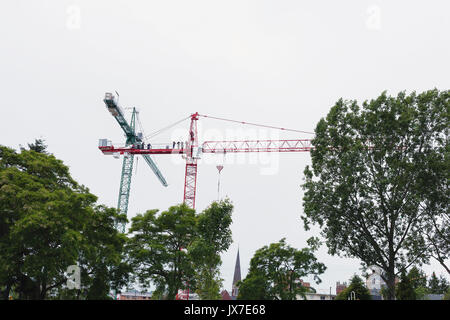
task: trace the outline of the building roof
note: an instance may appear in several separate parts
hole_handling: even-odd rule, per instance
[[[231,296],[230,295],[227,290],[224,290],[221,292],[222,300],[232,300]]]

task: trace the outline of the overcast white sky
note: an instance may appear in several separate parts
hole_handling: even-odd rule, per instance
[[[0,143],[15,148],[40,137],[47,141],[50,151],[68,165],[74,178],[99,197],[99,202],[116,207],[122,161],[103,155],[97,147],[99,137],[123,142],[123,133],[102,102],[105,92],[119,91],[122,107],[138,107],[146,135],[197,111],[203,114],[308,131],[313,131],[317,122],[339,98],[363,100],[377,97],[384,89],[393,94],[405,90],[450,89],[449,1],[376,0],[308,1],[172,1],[3,0],[0,4],[0,78],[1,108]],[[240,249],[242,276],[246,275],[254,250],[286,237],[291,246],[302,248],[310,236],[319,234],[317,229],[305,233],[301,220],[303,195],[301,187],[304,167],[311,162],[308,152],[252,158],[226,159],[221,180],[221,193],[230,197],[235,206],[232,229],[234,242],[227,253],[222,255],[224,287],[230,290],[238,244]],[[141,158],[135,169],[131,189],[129,216],[155,208],[163,210],[183,200],[184,164],[177,156],[154,156],[169,184],[164,189]],[[355,273],[360,273],[358,260],[328,256],[325,245],[317,255],[328,267],[318,288],[323,292],[335,291],[335,281],[346,281]],[[309,134],[285,134],[200,119],[200,139],[230,135],[241,136],[310,138]],[[199,165],[196,209],[201,210],[217,197],[217,171],[214,163],[223,157],[206,157]],[[187,123],[161,137],[156,142],[184,139],[181,133],[187,134]],[[424,268],[429,273],[444,274],[442,267],[435,263]]]

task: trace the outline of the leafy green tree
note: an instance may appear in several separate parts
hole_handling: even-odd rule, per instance
[[[450,153],[449,137],[450,121],[450,105],[447,91],[447,97],[442,106],[440,106],[442,109],[439,115],[442,129],[436,129],[436,136],[432,139],[433,147],[425,150],[423,158],[421,162],[422,172],[419,177],[416,187],[417,192],[422,195],[422,200],[419,204],[423,213],[421,217],[425,222],[420,231],[424,236],[425,242],[419,250],[426,249],[429,256],[438,261],[450,276],[450,267],[448,263],[450,256],[450,223],[449,206],[450,190],[449,186],[450,176],[450,161],[449,157]]]
[[[410,270],[407,275],[408,278],[415,292],[415,296],[417,300],[423,300],[429,292],[429,291],[427,287],[427,277],[425,273],[421,270],[415,266],[410,269]]]
[[[262,275],[258,274],[250,274],[242,281],[238,282],[237,286],[240,288],[238,293],[237,300],[270,300],[272,299],[269,294],[270,290],[270,286],[269,281],[265,279]]]
[[[295,300],[299,296],[306,298],[307,288],[300,283],[300,279],[309,275],[313,275],[317,284],[321,282],[319,276],[327,269],[323,263],[318,262],[313,252],[315,248],[310,247],[299,250],[292,247],[286,244],[285,237],[278,242],[263,247],[257,250],[250,262],[250,267],[248,275],[242,282],[244,286],[243,294],[240,287],[239,294],[240,299],[247,299],[253,296],[251,292],[249,296],[246,296],[248,287],[258,286],[259,290],[253,294],[262,295],[271,300]],[[262,294],[263,290],[267,290],[264,295]],[[311,245],[312,241],[307,241]]]
[[[156,285],[155,296],[174,300],[179,290],[188,288],[192,292],[197,292],[202,299],[219,299],[222,281],[219,270],[221,263],[220,253],[228,249],[232,241],[230,226],[232,222],[231,214],[233,209],[231,202],[227,199],[219,202],[214,202],[200,214],[196,215],[194,210],[184,204],[173,207],[157,216],[158,210],[150,210],[133,218],[130,233],[131,237],[127,245],[130,261],[137,279],[145,288],[152,284]]]
[[[414,289],[417,301],[418,300],[426,300],[428,294],[430,293],[428,288],[426,287],[419,287],[415,289]]]
[[[439,280],[434,271],[431,276],[429,281],[428,286],[430,290],[430,293],[435,294],[439,294],[440,292],[440,285]]]
[[[444,218],[442,219],[434,220],[431,218],[428,220],[431,222],[424,227],[424,232],[426,239],[427,243],[426,247],[430,249],[430,256],[437,260],[445,269],[450,276],[450,267],[447,262],[450,257],[450,218],[447,211],[442,211]]]
[[[408,96],[403,92],[392,98],[383,93],[377,99],[364,102],[361,108],[356,101],[339,100],[324,119],[320,120],[315,129],[315,137],[312,142],[314,148],[311,152],[312,167],[305,167],[304,199],[304,226],[307,231],[311,224],[319,224],[331,255],[359,258],[364,266],[375,265],[384,270],[383,280],[387,283],[388,299],[395,299],[395,278],[399,271],[412,265],[428,262],[431,256],[431,249],[424,231],[430,227],[434,221],[442,221],[446,218],[443,210],[431,210],[443,208],[443,189],[448,180],[448,155],[449,101],[450,91],[431,90],[420,94],[413,93]],[[446,150],[442,157],[438,155],[441,150]],[[424,193],[425,188],[432,189]]]
[[[109,244],[96,242],[94,238],[104,236],[99,232],[89,231],[100,219],[102,210],[109,214],[106,208],[100,209],[95,207],[96,197],[89,190],[72,179],[67,168],[62,162],[46,152],[44,146],[38,150],[23,150],[19,153],[12,149],[0,145],[0,288],[2,288],[2,298],[7,299],[13,290],[19,299],[44,299],[58,295],[58,290],[63,290],[67,279],[66,271],[69,266],[80,264],[82,252],[87,253],[88,244],[105,245]],[[90,262],[100,266],[102,258],[110,268],[108,257],[98,256],[96,261]],[[107,230],[109,237],[113,238],[112,230]],[[106,281],[108,274],[102,274]]]
[[[356,275],[355,275],[350,279],[350,283],[348,287],[342,291],[336,296],[336,300],[346,300],[353,299],[353,298],[357,300],[371,300],[371,296],[369,291],[360,277]],[[351,293],[354,292],[354,295]]]
[[[220,290],[223,279],[220,278],[220,273],[219,268],[221,264],[220,254],[228,249],[232,242],[232,236],[230,226],[232,222],[231,214],[233,209],[233,204],[227,199],[222,201],[213,203],[201,213],[197,217],[197,228],[198,236],[189,248],[189,251],[193,259],[196,272],[197,292],[201,299],[208,300],[221,299]]]
[[[443,298],[443,300],[450,300],[450,287],[446,292]]]
[[[39,153],[47,153],[47,145],[45,144],[45,140],[41,139],[35,139],[35,142],[30,144],[28,144],[29,150],[32,150]]]
[[[428,287],[430,291],[430,293],[435,294],[443,294],[450,288],[449,283],[447,279],[441,275],[439,278],[436,276],[435,272],[433,272],[430,278],[428,283]]]
[[[404,271],[401,273],[400,282],[397,284],[396,289],[396,296],[397,300],[416,300],[416,294],[413,286],[409,278]]]
[[[49,290],[62,285],[66,280],[64,273],[69,265],[76,265],[77,253],[80,247],[81,231],[84,219],[88,216],[89,207],[96,201],[96,197],[88,192],[86,188],[77,184],[69,175],[68,168],[53,156],[33,151],[23,150],[18,155],[14,150],[0,146],[0,209],[1,219],[0,250],[3,279],[7,288],[14,286],[20,298],[31,299],[45,299]]]
[[[78,260],[78,264],[81,269],[81,280],[82,288],[76,291],[76,297],[86,299],[110,299],[109,295],[112,290],[117,291],[127,284],[131,271],[131,268],[127,261],[125,246],[127,240],[126,236],[118,231],[115,226],[127,222],[126,216],[122,214],[118,214],[116,209],[103,206],[96,206],[85,225],[83,232],[83,245]]]
[[[427,285],[427,277],[424,271],[415,266],[410,269],[410,270],[407,275],[408,278],[412,285],[414,289],[421,287],[426,287]]]
[[[441,274],[439,278],[440,280],[440,288],[442,293],[444,293],[448,291],[449,288],[450,290],[450,284],[448,280],[442,275]]]
[[[197,219],[194,210],[183,204],[171,207],[157,216],[158,210],[149,210],[132,218],[132,224],[129,231],[130,239],[127,246],[131,264],[139,282],[144,287],[149,287],[151,283],[156,285],[156,292],[171,300],[175,299],[179,289],[185,289],[188,285],[195,288],[194,269],[192,258],[187,250],[196,238],[196,227]]]

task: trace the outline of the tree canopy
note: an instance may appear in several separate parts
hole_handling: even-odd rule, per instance
[[[47,153],[45,144],[38,142],[30,146],[30,150],[21,149],[20,153],[8,147],[0,146],[0,288],[2,292],[2,298],[6,299],[13,293],[17,299],[44,299],[52,297],[55,291],[63,290],[68,279],[67,270],[70,265],[83,267],[89,265],[96,268],[103,268],[101,272],[86,274],[82,281],[87,285],[92,280],[99,281],[99,274],[103,278],[102,283],[105,287],[101,295],[96,293],[95,298],[105,297],[110,288],[111,269],[121,264],[116,255],[120,256],[124,238],[112,229],[114,220],[127,220],[124,216],[118,215],[115,210],[96,206],[97,197],[90,193],[87,188],[79,184],[70,176],[68,167],[52,155]],[[110,253],[106,255],[104,249],[102,253],[98,239],[108,240],[100,243],[105,246],[112,244]],[[91,285],[89,291],[94,290]]]
[[[239,289],[238,299],[252,299],[256,298],[272,300],[295,300],[299,297],[305,298],[305,293],[309,290],[300,281],[302,277],[313,276],[317,284],[321,282],[319,275],[323,273],[326,269],[325,265],[317,261],[314,253],[317,243],[317,239],[310,239],[309,243],[311,247],[300,249],[301,250],[289,246],[283,237],[279,242],[263,247],[257,250],[250,262],[250,268],[247,276],[244,280],[240,282]]]
[[[150,210],[133,218],[130,230],[130,240],[128,244],[129,256],[138,280],[142,286],[157,285],[157,295],[174,300],[179,290],[189,288],[190,291],[197,291],[202,299],[218,299],[220,295],[220,287],[221,281],[218,268],[221,264],[220,253],[227,250],[232,241],[230,227],[231,221],[231,214],[233,207],[229,200],[214,202],[200,214],[196,215],[194,210],[183,204],[172,207],[158,215],[158,210]]]
[[[396,289],[396,296],[397,300],[416,300],[416,293],[413,285],[410,278],[405,272],[406,271],[402,271],[400,278],[400,282],[397,284]]]
[[[432,294],[444,294],[450,289],[450,285],[447,279],[441,275],[439,278],[436,276],[435,272],[433,272],[429,280],[428,284],[429,292]]]
[[[356,275],[354,275],[350,280],[350,285],[342,291],[336,296],[336,300],[349,300],[353,299],[358,300],[371,300],[371,296],[369,291],[360,277]]]
[[[232,220],[231,214],[234,206],[226,199],[219,202],[214,202],[197,216],[197,227],[198,237],[192,244],[189,249],[193,258],[196,274],[197,292],[201,299],[213,300],[213,299],[221,299],[220,290],[223,281],[220,277],[219,268],[221,264],[220,254],[226,251],[230,246],[232,242],[232,235],[230,227]]]
[[[395,97],[388,96],[384,91],[377,99],[364,102],[361,107],[356,101],[345,101],[341,99],[334,105],[325,119],[321,119],[317,125],[312,143],[314,147],[311,151],[312,167],[305,167],[304,200],[304,225],[307,231],[312,223],[320,226],[330,254],[358,258],[366,265],[376,265],[383,269],[390,299],[395,298],[395,276],[413,264],[427,263],[432,256],[440,257],[443,262],[448,255],[448,235],[449,219],[448,215],[449,147],[448,140],[450,91],[431,90],[420,94],[414,92],[409,95],[402,92]],[[435,238],[435,234],[443,235]]]

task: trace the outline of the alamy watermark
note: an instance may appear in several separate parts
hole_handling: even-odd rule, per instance
[[[368,7],[366,11],[367,15],[366,22],[366,27],[370,30],[380,30],[381,28],[381,8],[377,5],[372,5]]]
[[[274,175],[278,173],[280,168],[280,153],[275,150],[270,152],[264,151],[266,145],[265,141],[276,141],[280,140],[280,135],[278,131],[263,129],[241,129],[226,129],[225,132],[213,128],[204,131],[199,123],[197,132],[199,141],[198,160],[198,164],[219,165],[254,165],[258,166],[261,175]],[[187,145],[187,141],[183,138],[185,135],[185,129],[180,128],[173,131],[171,135],[171,141],[166,147],[172,148],[174,143],[177,147],[182,143],[183,147]],[[181,165],[185,163],[185,159],[181,156],[176,156],[171,158],[174,164]],[[215,149],[216,153],[208,152],[202,148],[205,142],[221,142],[219,143],[207,143],[207,150]],[[241,143],[248,140],[248,144]],[[260,145],[256,141],[263,141]]]
[[[69,5],[66,9],[66,28],[69,30],[77,30],[81,28],[81,8],[77,5],[72,4],[74,5]]]

